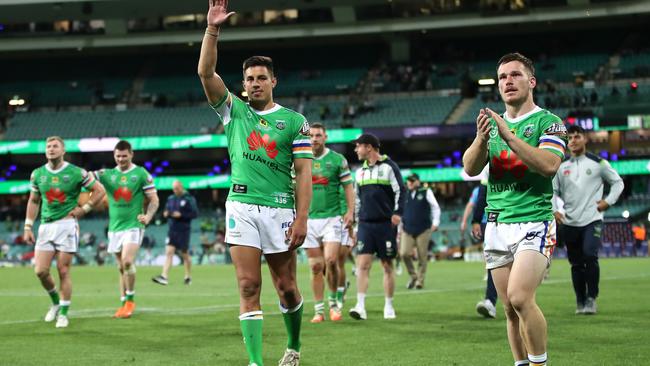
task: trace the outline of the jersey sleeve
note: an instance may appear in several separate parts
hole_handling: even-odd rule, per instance
[[[92,187],[96,181],[94,175],[82,168],[78,168],[80,169],[81,177],[81,184],[84,188],[88,189]]]
[[[292,147],[292,151],[293,159],[313,159],[313,154],[311,144],[309,136],[309,132],[310,128],[308,123],[305,118],[301,116],[302,120],[299,127],[295,133],[293,139]]]
[[[156,191],[154,181],[151,175],[143,168],[142,169],[142,177],[143,181],[142,186],[142,190],[147,194],[155,193]]]
[[[30,180],[30,188],[31,192],[32,192],[40,194],[40,192],[39,188],[37,184],[37,179],[38,179],[36,171],[34,171],[31,173]]]
[[[352,184],[353,180],[352,177],[347,160],[341,154],[341,162],[339,172],[339,179],[341,184],[344,185]]]
[[[562,121],[554,116],[551,118],[546,118],[541,121],[540,127],[542,132],[538,141],[538,148],[549,151],[562,158],[564,158],[567,140],[567,131]]]
[[[214,104],[210,104],[211,108],[219,115],[224,126],[228,124],[242,107],[242,106],[246,106],[244,102],[233,94],[228,91],[222,98],[221,100]],[[230,97],[230,103],[228,103],[228,97]]]

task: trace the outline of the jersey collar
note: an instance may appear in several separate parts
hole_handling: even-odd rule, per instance
[[[380,164],[384,162],[388,157],[387,155],[381,155],[380,157],[375,164],[375,166]],[[365,160],[363,164],[363,168],[366,169],[370,167],[367,160]]]
[[[313,159],[316,160],[320,160],[326,156],[330,151],[330,149],[326,147],[325,146],[324,151],[322,155],[318,157],[314,156]]]
[[[262,111],[257,110],[251,106],[250,108],[257,114],[260,115],[266,115],[277,111],[281,109],[283,107],[279,104],[274,102],[274,106],[270,109]]]
[[[121,171],[118,165],[117,167],[116,165],[115,169],[122,174],[124,174],[128,173],[137,167],[138,166],[132,163],[130,167],[125,171]]]
[[[539,106],[536,105],[531,111],[523,115],[516,118],[510,118],[507,113],[507,112],[508,111],[504,112],[503,116],[505,120],[511,123],[517,123],[521,121],[542,110]]]
[[[64,161],[60,168],[56,170],[54,170],[49,166],[49,162],[45,164],[45,168],[51,173],[55,174],[60,172],[68,166],[69,164],[68,162]]]

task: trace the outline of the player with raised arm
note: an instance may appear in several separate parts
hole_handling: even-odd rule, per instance
[[[122,140],[117,143],[114,149],[115,168],[98,170],[95,174],[97,178],[104,186],[107,192],[109,215],[109,224],[108,235],[109,239],[108,252],[115,254],[120,275],[119,280],[120,295],[122,304],[113,316],[117,318],[130,318],[135,309],[135,283],[136,275],[135,260],[144,236],[144,229],[151,221],[159,206],[159,201],[153,179],[146,169],[132,163],[134,154],[130,142]]]
[[[250,364],[262,366],[262,332],[263,314],[260,303],[261,277],[261,255],[265,256],[276,289],[288,336],[286,351],[278,364],[284,366],[299,365],[301,347],[300,334],[303,309],[303,299],[298,289],[296,278],[296,249],[304,242],[307,232],[307,221],[312,192],[311,175],[312,151],[309,139],[309,125],[303,116],[274,102],[273,89],[277,84],[271,58],[262,56],[249,57],[243,64],[243,86],[248,96],[249,104],[228,91],[222,79],[215,71],[217,60],[217,42],[221,26],[235,13],[227,11],[227,0],[210,0],[207,18],[208,26],[204,34],[198,68],[198,73],[209,103],[219,115],[225,131],[232,168],[231,176],[232,184],[226,204],[226,241],[229,245],[239,287],[240,301],[240,323]],[[295,171],[295,193],[292,179],[292,166]]]
[[[487,269],[491,271],[498,295],[502,299],[507,320],[507,330],[510,346],[516,365],[546,365],[547,355],[547,323],[535,300],[535,292],[550,264],[552,253],[556,243],[556,229],[551,200],[553,194],[552,179],[561,163],[566,147],[566,130],[561,119],[553,114],[536,106],[533,99],[533,90],[537,84],[532,61],[518,53],[509,53],[497,62],[498,86],[506,111],[502,116],[489,109],[482,109],[477,118],[477,136],[463,156],[465,173],[475,177],[489,163],[489,174],[487,192],[487,205],[488,222],[486,226],[484,251]]]
[[[46,153],[47,163],[33,171],[30,178],[31,190],[27,206],[24,230],[24,238],[27,243],[35,245],[35,272],[43,287],[48,293],[52,301],[52,305],[44,318],[47,323],[56,320],[56,328],[65,328],[69,325],[68,312],[71,303],[72,283],[70,272],[72,262],[79,245],[79,230],[78,219],[90,212],[102,200],[105,193],[103,186],[94,179],[93,175],[81,168],[64,161],[65,147],[63,138],[56,136],[46,138]],[[50,272],[50,268],[55,258],[60,282],[60,295]],[[79,206],[78,201],[82,188],[88,189],[91,194],[88,201]],[[36,238],[32,230],[39,211],[40,205],[41,223]]]

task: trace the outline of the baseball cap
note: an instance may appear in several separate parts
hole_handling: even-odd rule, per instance
[[[420,178],[417,173],[413,173],[407,177],[407,180],[413,182],[417,180],[420,180]]]
[[[380,146],[380,142],[378,138],[374,135],[369,133],[360,135],[357,139],[356,139],[351,142],[353,143],[366,144],[370,145],[375,148],[379,148]]]

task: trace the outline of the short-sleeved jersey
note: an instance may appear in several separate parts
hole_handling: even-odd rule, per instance
[[[223,99],[212,107],[220,116],[224,125],[231,165],[231,177],[232,185],[227,200],[280,208],[294,208],[294,191],[291,174],[294,159],[312,159],[312,151],[309,136],[309,126],[304,116],[294,111],[276,104],[273,108],[263,111],[258,111],[229,92]],[[227,95],[231,95],[231,102],[228,106]]]
[[[104,169],[100,170],[95,173],[97,178],[105,187],[107,194],[107,198],[109,205],[109,231],[112,232],[124,231],[132,228],[143,228],[144,226],[137,220],[137,216],[144,212],[144,208],[145,194],[156,193],[153,177],[142,167],[133,164],[127,171],[121,171],[118,167],[111,169]]]
[[[347,161],[344,156],[327,148],[320,157],[314,157],[312,164],[312,182],[313,194],[309,212],[309,218],[316,219],[334,217],[340,215],[340,199],[339,190],[343,185],[352,184],[352,178]]]
[[[53,170],[46,164],[34,170],[31,175],[31,191],[42,196],[41,213],[41,221],[46,223],[58,220],[67,216],[78,204],[79,195],[83,187],[87,188],[91,188],[95,181],[94,177],[85,170],[65,161],[62,166],[57,170]]]
[[[497,222],[508,223],[537,222],[553,219],[551,199],[553,194],[552,185],[552,177],[545,177],[526,166],[501,138],[498,133],[496,125],[493,120],[488,145],[489,173],[487,192],[487,204],[486,213],[498,213]],[[530,112],[511,121],[504,114],[504,119],[517,137],[533,147],[547,150],[562,158],[565,152],[567,135],[566,128],[560,118],[546,110],[537,107]]]

